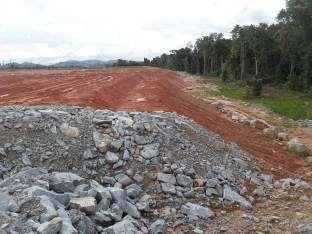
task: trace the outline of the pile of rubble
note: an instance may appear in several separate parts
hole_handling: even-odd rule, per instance
[[[235,206],[245,210],[252,210],[254,201],[268,190],[273,188],[273,177],[262,172],[257,161],[240,150],[236,144],[224,142],[219,136],[207,131],[189,119],[170,113],[113,112],[108,110],[94,110],[86,108],[63,106],[38,106],[34,107],[14,106],[0,107],[0,228],[8,233],[140,233],[162,233],[168,228],[183,226],[188,230],[204,230],[207,223],[213,222],[214,217],[222,211]],[[284,187],[294,183],[299,186],[307,186],[302,180],[292,181],[286,180],[281,182]]]

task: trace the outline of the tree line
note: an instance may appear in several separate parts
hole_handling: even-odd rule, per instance
[[[305,92],[312,92],[312,0],[286,0],[286,9],[282,9],[278,14],[276,23],[269,25],[265,23],[260,23],[259,25],[235,26],[231,32],[231,38],[225,38],[222,33],[213,33],[208,36],[204,36],[198,39],[194,45],[189,45],[184,48],[173,50],[168,54],[163,54],[150,60],[145,59],[145,64],[172,69],[179,71],[184,71],[195,74],[213,74],[221,77],[223,81],[235,81],[245,85],[249,85],[254,88],[254,95],[259,95],[263,84],[282,84],[294,90]]]

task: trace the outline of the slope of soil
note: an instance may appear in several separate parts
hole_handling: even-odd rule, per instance
[[[159,111],[175,112],[191,118],[209,130],[221,135],[225,140],[237,143],[242,149],[260,159],[263,159],[266,163],[267,168],[276,167],[283,167],[283,174],[291,174],[304,166],[304,162],[301,158],[286,152],[282,146],[264,137],[261,131],[247,126],[234,124],[215,110],[213,106],[209,105],[205,102],[197,99],[193,97],[183,90],[195,84],[183,78],[174,72],[162,69],[146,67],[128,68],[88,69],[48,70],[10,71],[0,72],[0,105],[21,104],[55,104],[59,103],[83,106],[89,106],[95,108],[106,108],[114,110]]]

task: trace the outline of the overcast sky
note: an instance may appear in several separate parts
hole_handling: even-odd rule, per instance
[[[285,0],[0,0],[0,60],[28,61],[44,63],[50,63],[70,59],[115,59],[120,57],[126,59],[141,59],[154,56],[170,50],[184,46],[189,42],[194,42],[199,37],[214,32],[222,32],[229,37],[233,25],[255,24],[261,22],[273,23],[279,10],[285,7]]]

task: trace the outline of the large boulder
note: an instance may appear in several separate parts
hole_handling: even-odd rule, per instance
[[[53,172],[49,179],[50,181],[50,189],[54,191],[59,193],[72,192],[75,190],[75,187],[85,181],[86,180],[77,175],[72,173],[64,172]]]
[[[58,234],[62,227],[62,219],[59,217],[57,217],[51,220],[52,221],[45,222],[39,225],[37,231],[40,234]]]
[[[157,173],[157,180],[161,182],[172,184],[176,184],[176,179],[174,175],[173,174]]]
[[[194,217],[202,218],[203,219],[212,218],[214,217],[214,213],[209,208],[201,206],[201,205],[193,203],[187,202],[189,203],[187,203],[181,207],[181,212],[187,215],[187,216]]]
[[[229,185],[225,184],[223,190],[223,198],[226,200],[233,202],[237,202],[243,210],[244,209],[248,209],[246,210],[252,209],[252,206],[250,202],[248,201],[243,197],[231,188]]]
[[[70,201],[70,208],[79,210],[85,213],[90,215],[95,214],[96,208],[97,202],[96,204],[96,199],[93,197],[83,197],[81,198],[72,198]]]
[[[292,152],[301,156],[307,156],[311,153],[309,149],[297,138],[292,138],[287,144],[287,149],[291,152]]]
[[[105,228],[102,232],[102,234],[121,234],[119,233],[126,234],[141,234],[142,232],[140,231],[138,222],[132,218],[128,217],[125,217],[124,220],[121,221],[107,228]]]
[[[64,135],[65,137],[72,138],[78,138],[80,135],[79,129],[75,127],[69,126],[69,124],[68,123],[64,123],[60,126],[60,130]]]

